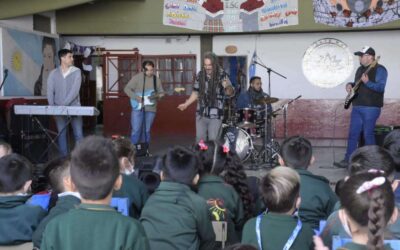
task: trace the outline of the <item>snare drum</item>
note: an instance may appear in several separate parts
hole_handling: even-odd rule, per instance
[[[238,126],[242,128],[251,128],[256,126],[256,117],[257,119],[256,110],[254,109],[249,108],[246,108],[238,110]]]
[[[243,162],[247,160],[250,156],[253,149],[254,149],[253,144],[251,137],[244,129],[223,124],[222,127],[221,140],[222,138],[223,143],[229,145],[231,151],[236,153],[241,160]]]

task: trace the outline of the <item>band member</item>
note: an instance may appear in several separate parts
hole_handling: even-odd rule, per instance
[[[263,93],[261,77],[257,76],[253,76],[250,80],[250,86],[247,91],[241,93],[238,98],[236,104],[236,109],[251,108],[261,110],[259,109],[265,110],[265,105],[261,103],[265,97],[269,97],[269,95],[264,92]],[[272,107],[269,103],[268,106],[268,112],[272,111]]]
[[[256,121],[257,127],[265,127],[265,117],[268,124],[266,125],[271,125],[271,121],[270,116],[272,112],[272,108],[271,104],[264,104],[264,98],[269,98],[269,95],[263,91],[261,78],[258,76],[253,76],[250,80],[250,86],[247,91],[241,93],[238,98],[236,104],[236,108],[239,113],[241,109],[248,108],[256,110]],[[262,136],[264,131],[259,130],[263,132],[259,133],[256,128],[248,129],[249,135]],[[271,139],[271,135],[272,131],[268,130],[267,137],[268,140]],[[267,115],[265,112],[265,105],[267,105]],[[271,128],[270,126],[267,127]]]
[[[189,105],[198,100],[196,116],[196,142],[200,141],[201,139],[208,140],[216,140],[222,123],[223,113],[223,101],[225,96],[234,96],[234,89],[227,75],[218,63],[216,55],[210,51],[204,54],[204,69],[197,74],[192,93],[190,97],[184,103],[179,105],[178,108],[182,111],[186,109]]]
[[[65,49],[58,50],[58,55],[60,62],[60,66],[50,72],[47,81],[47,94],[48,104],[52,106],[81,106],[79,93],[81,85],[81,70],[73,65],[73,55],[71,50]],[[68,117],[64,116],[55,116],[56,125],[59,135],[58,142],[60,153],[65,157],[68,153],[67,137],[68,123]],[[82,125],[82,116],[72,116],[71,122],[76,143],[83,138]]]
[[[137,74],[126,84],[124,91],[131,99],[136,100],[137,107],[132,106],[131,119],[131,141],[134,145],[144,140],[148,143],[150,142],[150,132],[156,113],[158,99],[162,97],[164,92],[162,86],[160,78],[154,74],[154,63],[151,61],[144,61],[142,64],[142,70],[144,71]],[[149,102],[145,102],[145,97],[149,97]],[[145,133],[143,130],[145,126]]]
[[[355,97],[352,102],[353,108],[352,107],[347,149],[345,157],[342,161],[333,163],[338,167],[346,168],[350,157],[357,147],[357,146],[361,132],[366,145],[376,145],[374,131],[376,122],[381,112],[381,108],[383,107],[384,93],[388,74],[386,68],[379,64],[369,70],[368,74],[364,73],[375,60],[375,50],[367,45],[361,49],[363,50],[353,53],[357,56],[359,56],[360,66],[356,72],[354,83],[348,83],[345,90],[349,93],[357,81],[361,80],[361,84]]]

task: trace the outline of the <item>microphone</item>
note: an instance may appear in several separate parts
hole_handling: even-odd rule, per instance
[[[4,71],[4,75],[7,75],[8,73],[8,69],[5,68]]]

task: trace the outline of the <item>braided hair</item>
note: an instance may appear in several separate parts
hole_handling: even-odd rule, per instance
[[[200,143],[195,145],[194,148],[197,152],[203,167],[200,171],[200,175],[210,174],[222,176],[225,182],[231,185],[239,195],[242,201],[244,210],[244,216],[246,220],[252,217],[253,205],[253,200],[247,182],[246,183],[247,176],[241,163],[237,155],[229,151],[220,144],[214,141],[209,141],[205,142],[201,141]]]
[[[395,206],[394,196],[390,182],[379,173],[360,173],[349,178],[344,184],[341,192],[340,199],[343,208],[352,219],[361,226],[368,228],[368,238],[367,249],[372,250],[384,250],[383,235],[386,226],[393,213]],[[362,185],[375,179],[378,177],[385,178],[383,184],[373,186],[360,191]]]
[[[223,71],[217,61],[217,56],[212,52],[206,52],[204,56],[204,60],[209,59],[212,65],[212,73],[210,77],[209,84],[210,85],[206,86],[207,76],[205,69],[201,70],[198,75],[199,89],[199,100],[204,107],[215,107],[217,98],[217,91],[219,87],[221,72]]]

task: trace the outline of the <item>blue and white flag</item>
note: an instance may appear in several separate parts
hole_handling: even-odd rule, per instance
[[[256,63],[255,63],[257,58],[257,54],[255,49],[250,63],[249,70],[249,79],[254,76],[256,75]]]

